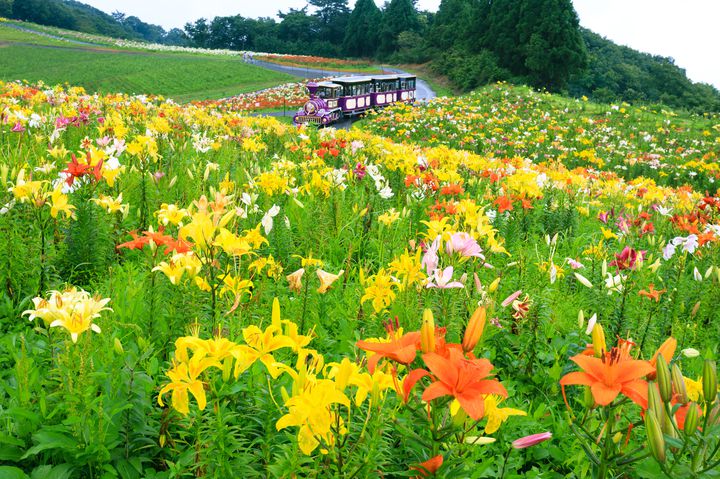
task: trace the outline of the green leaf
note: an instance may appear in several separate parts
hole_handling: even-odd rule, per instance
[[[58,449],[65,450],[74,450],[77,446],[77,442],[71,437],[62,433],[46,430],[42,430],[32,435],[32,438],[36,445],[30,448],[21,459],[24,459],[46,450]]]
[[[40,466],[34,469],[31,476],[31,479],[69,479],[73,470],[72,466],[68,464],[62,464],[60,465],[52,466],[48,465]]]
[[[16,467],[8,466],[0,466],[0,476],[4,479],[28,479],[28,476],[20,469]]]

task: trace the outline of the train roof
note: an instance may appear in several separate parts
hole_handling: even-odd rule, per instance
[[[386,80],[396,80],[400,77],[396,74],[386,74],[384,75],[375,75],[372,77],[374,81],[375,80],[381,81]]]
[[[326,83],[338,84],[357,83],[362,83],[374,81],[390,81],[400,79],[407,79],[416,78],[416,75],[401,73],[399,74],[387,74],[367,76],[348,76],[332,78],[327,82],[322,82],[320,85],[326,86]]]
[[[316,85],[319,87],[339,88],[340,88],[343,86],[338,84],[331,82],[333,81],[323,81],[325,82],[320,82]]]
[[[368,76],[348,76],[344,77],[331,78],[331,82],[336,83],[356,83],[369,82],[373,80],[373,78]]]

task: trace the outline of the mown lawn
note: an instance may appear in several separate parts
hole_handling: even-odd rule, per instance
[[[89,91],[106,93],[115,92],[158,94],[170,97],[181,102],[196,100],[220,98],[270,87],[294,80],[291,76],[243,63],[240,58],[190,54],[141,52],[106,48],[86,47],[78,45],[48,45],[52,40],[5,27],[0,29],[0,79],[9,81],[13,80],[42,81],[48,84],[66,83],[82,86]]]

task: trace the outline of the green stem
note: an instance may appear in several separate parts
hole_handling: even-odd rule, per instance
[[[500,473],[498,476],[498,479],[503,479],[506,471],[506,466],[510,455],[512,451],[512,447],[509,447],[507,451],[504,456],[504,460],[501,468]]]
[[[604,443],[598,471],[596,479],[605,479],[609,470],[609,461],[612,451],[612,430],[614,426],[614,419],[615,419],[613,411],[609,410],[608,413]]]
[[[309,283],[309,279],[306,279],[304,286],[303,299],[303,305],[301,318],[300,329],[301,334],[305,332],[305,322],[307,305],[308,293]]]

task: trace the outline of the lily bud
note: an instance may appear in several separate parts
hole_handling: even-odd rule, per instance
[[[435,324],[433,314],[430,309],[424,309],[421,330],[421,348],[423,353],[435,352]]]
[[[664,406],[656,383],[654,382],[648,382],[648,410],[647,415],[651,410],[655,414],[659,424],[662,424],[664,420],[665,412]]]
[[[699,422],[698,406],[693,402],[688,403],[688,409],[685,420],[684,427],[684,433],[688,436],[692,436],[696,432]]]
[[[653,410],[649,410],[645,415],[645,425],[649,448],[654,458],[660,463],[664,463],[666,459],[665,448],[665,442],[662,431],[656,417],[656,415]]]
[[[593,328],[591,335],[594,353],[595,357],[602,357],[605,351],[607,350],[606,345],[605,337],[603,327],[597,322]]]
[[[116,354],[121,355],[124,353],[124,349],[122,344],[119,338],[114,338],[114,350]]]
[[[673,438],[677,438],[676,428],[674,422],[674,418],[666,414],[663,419],[661,425],[661,429],[664,434]]]
[[[697,314],[701,305],[701,303],[699,300],[694,306],[692,310],[691,311],[691,317],[693,317],[694,318]]]
[[[501,279],[502,278],[498,277],[489,285],[488,290],[491,293],[495,292],[497,289],[499,285]]]
[[[718,424],[720,424],[720,403],[717,403],[710,411],[708,415],[708,426],[714,426]]]
[[[481,293],[483,288],[482,289],[482,284],[477,274],[478,273],[473,273],[473,277],[475,289],[477,293]]]
[[[672,397],[672,382],[669,368],[665,359],[662,355],[658,355],[656,366],[657,382],[661,398],[664,403],[669,403]]]
[[[673,390],[677,394],[679,402],[682,404],[686,404],[689,400],[684,379],[683,375],[680,369],[677,364],[673,364],[671,371],[671,375]]]
[[[705,360],[703,368],[703,378],[702,382],[703,388],[703,395],[706,403],[712,403],[715,399],[717,395],[717,375],[715,362],[711,360]]]
[[[281,329],[281,323],[280,306],[279,301],[277,297],[273,298],[272,311],[272,316],[271,314],[272,321],[271,323],[273,327],[277,328],[278,330]]]
[[[222,366],[222,378],[224,382],[228,382],[230,378],[232,371],[233,359],[232,357],[228,357],[223,360]]]
[[[486,308],[483,306],[479,306],[475,311],[471,317],[466,328],[462,342],[462,347],[465,352],[469,352],[474,349],[482,335],[486,321]]]

